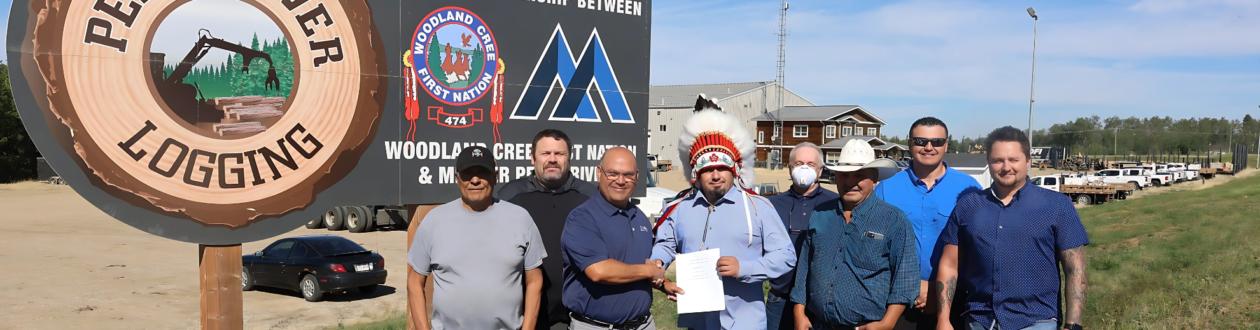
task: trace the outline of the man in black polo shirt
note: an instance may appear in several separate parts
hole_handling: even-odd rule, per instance
[[[531,157],[534,170],[531,175],[506,183],[498,192],[499,199],[520,206],[528,211],[540,233],[548,255],[560,256],[561,237],[565,224],[565,220],[571,211],[597,193],[596,186],[571,176],[569,165],[572,142],[563,131],[547,129],[538,133],[533,140]],[[561,302],[562,258],[548,258],[543,261],[544,280],[542,300],[537,323],[539,329],[566,329],[569,322],[568,311]]]
[[[572,310],[571,330],[617,329],[632,330],[654,330],[655,326],[650,313],[653,284],[661,282],[665,271],[655,260],[649,261],[653,245],[652,225],[643,212],[630,202],[639,174],[635,157],[628,149],[617,147],[606,152],[598,169],[599,193],[572,211],[568,217],[561,241],[565,280],[563,294],[564,305]]]

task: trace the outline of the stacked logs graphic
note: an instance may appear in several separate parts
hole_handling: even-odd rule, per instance
[[[268,128],[262,122],[268,119],[284,116],[282,109],[286,99],[282,97],[240,96],[238,97],[222,97],[214,99],[215,108],[224,112],[221,123],[213,125],[213,130],[221,136],[252,134],[263,132]]]

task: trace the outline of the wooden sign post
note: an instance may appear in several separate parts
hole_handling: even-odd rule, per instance
[[[200,283],[200,320],[202,329],[229,330],[243,329],[242,266],[242,248],[240,244],[223,246],[199,245]]]

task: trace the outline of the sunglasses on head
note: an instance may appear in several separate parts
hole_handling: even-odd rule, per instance
[[[935,147],[939,148],[944,146],[947,140],[943,138],[935,138],[931,139],[914,137],[916,138],[911,138],[911,142],[915,145],[921,147],[926,146],[929,142]]]

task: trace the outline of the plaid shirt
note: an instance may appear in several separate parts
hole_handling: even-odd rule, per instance
[[[791,293],[791,301],[805,305],[814,321],[834,325],[854,325],[881,320],[890,304],[912,304],[920,289],[919,266],[913,229],[902,211],[878,198],[867,198],[852,211],[852,222],[846,223],[839,199],[819,204],[814,210],[798,259],[795,284]]]

